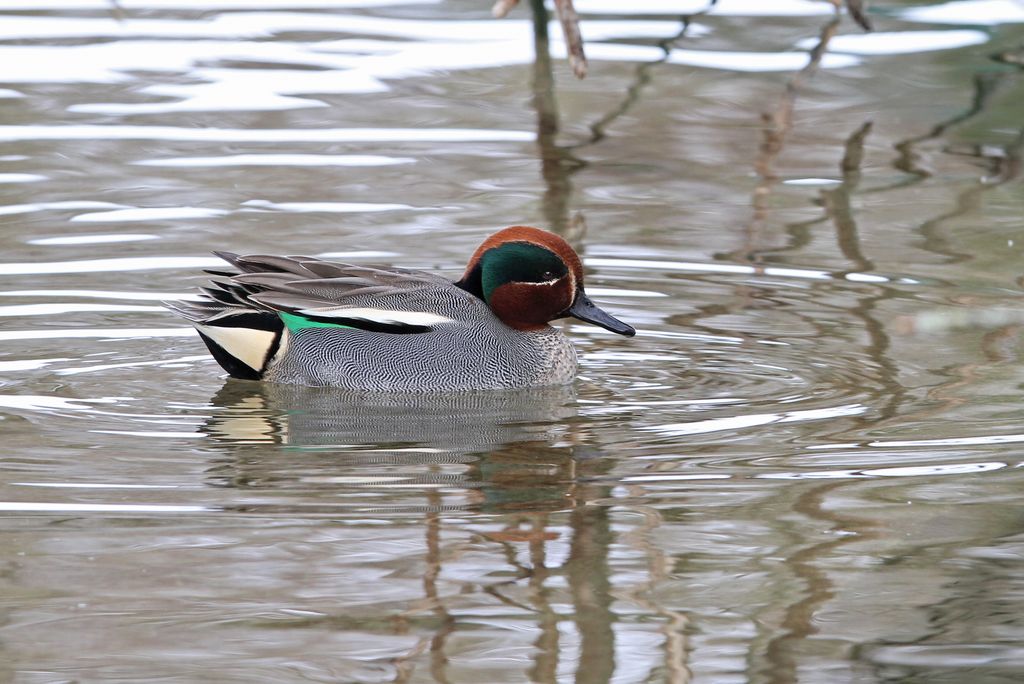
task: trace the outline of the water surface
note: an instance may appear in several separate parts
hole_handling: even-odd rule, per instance
[[[1008,1],[871,2],[875,32],[867,34],[824,1],[631,3],[578,0],[591,71],[584,82],[572,79],[557,25],[539,58],[527,8],[495,21],[486,3],[370,0],[121,0],[0,0],[0,429],[3,435],[1,676],[12,681],[435,682],[1017,682],[1024,670],[1021,352],[1024,195],[1021,191],[1024,7]],[[226,380],[194,334],[158,302],[192,294],[217,249],[324,256],[459,272],[474,247],[492,230],[520,222],[561,232],[583,255],[593,298],[639,330],[631,340],[573,321],[563,325],[581,350],[581,379],[570,389],[447,397],[371,397]]]

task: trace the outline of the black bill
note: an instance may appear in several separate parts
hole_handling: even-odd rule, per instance
[[[627,336],[635,336],[635,329],[613,317],[595,305],[583,291],[579,291],[573,305],[566,311],[566,315],[571,316],[585,322],[592,323],[615,333]]]

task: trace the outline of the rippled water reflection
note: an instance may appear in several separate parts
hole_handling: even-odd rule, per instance
[[[485,3],[378,0],[122,0],[120,11],[99,0],[0,0],[0,424],[4,438],[2,678],[14,681],[675,682],[1012,682],[1024,669],[1020,450],[1022,201],[1020,178],[1024,7],[1012,0],[870,3],[876,32],[865,33],[815,0],[689,2],[578,0],[591,70],[585,82],[571,79],[557,26],[537,59],[527,10],[494,21]],[[564,324],[582,351],[581,377],[574,387],[523,394],[388,398],[224,380],[197,340],[158,301],[192,295],[213,249],[313,254],[458,272],[482,236],[510,222],[550,226],[578,245],[595,299],[639,330],[630,341],[579,323]]]

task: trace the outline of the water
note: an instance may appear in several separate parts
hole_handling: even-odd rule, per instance
[[[536,59],[527,9],[494,21],[486,3],[370,0],[123,0],[120,13],[98,0],[0,0],[0,427],[3,437],[0,664],[3,681],[442,682],[1013,682],[1024,676],[1021,355],[1024,196],[1021,191],[1024,7],[1012,1],[870,2],[876,33],[864,34],[847,18],[834,25],[829,3],[722,1],[702,15],[703,2],[619,4],[579,0],[591,72],[584,82],[571,78],[557,26],[551,29],[551,61]],[[458,272],[484,235],[514,222],[553,227],[579,246],[594,299],[640,331],[630,340],[578,323],[564,324],[582,352],[581,378],[574,387],[526,394],[444,397],[350,397],[338,392],[227,381],[191,331],[158,304],[194,291],[214,249],[304,254]],[[806,52],[833,33],[828,50],[811,70]]]

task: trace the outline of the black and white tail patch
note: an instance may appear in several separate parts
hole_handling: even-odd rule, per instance
[[[285,326],[275,313],[250,311],[229,311],[200,322],[193,323],[214,358],[232,377],[256,380],[260,379],[268,361],[277,353]]]

